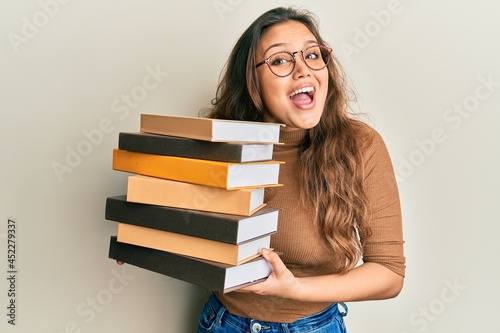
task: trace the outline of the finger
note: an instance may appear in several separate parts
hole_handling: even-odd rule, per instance
[[[285,265],[277,253],[268,249],[264,248],[261,252],[263,256],[271,265],[273,269],[273,272],[278,275],[283,272],[287,271],[287,269]]]

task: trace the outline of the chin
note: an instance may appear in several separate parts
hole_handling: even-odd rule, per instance
[[[309,124],[303,127],[303,129],[311,129],[317,126],[319,122],[319,121],[312,124]]]
[[[301,128],[308,129],[314,128],[315,127],[319,124],[322,114],[322,112],[316,111],[310,111],[314,112],[314,115],[309,115],[306,120],[305,118],[303,121],[299,121],[299,123],[297,123],[301,125]]]
[[[289,127],[300,129],[304,129],[306,130],[311,129],[315,127],[319,124],[319,119],[316,121],[309,121],[303,122],[305,121],[299,122],[294,123],[292,124],[286,126]]]

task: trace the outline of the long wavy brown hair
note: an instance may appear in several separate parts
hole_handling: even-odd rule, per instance
[[[359,133],[365,125],[360,121],[355,119],[349,111],[350,93],[348,89],[344,72],[333,55],[327,69],[329,73],[328,93],[323,114],[318,124],[309,130],[301,146],[301,163],[300,168],[301,196],[303,200],[311,200],[316,209],[315,221],[325,242],[333,251],[332,261],[339,264],[337,272],[345,272],[355,266],[362,256],[362,242],[371,232],[367,224],[368,214],[368,205],[363,186],[363,161],[361,152],[363,143],[366,143],[366,134],[361,139]],[[268,11],[255,20],[241,36],[235,45],[224,68],[212,106],[207,116],[212,118],[253,121],[263,121],[263,115],[266,109],[259,93],[259,88],[255,66],[256,62],[255,57],[259,43],[265,31],[276,24],[292,20],[303,23],[317,39],[319,45],[327,45],[320,35],[317,22],[313,14],[304,10],[280,7]]]

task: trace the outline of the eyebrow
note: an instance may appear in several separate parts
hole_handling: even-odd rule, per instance
[[[271,45],[264,51],[264,55],[271,49],[277,47],[283,47],[289,45],[286,43],[276,43]],[[304,46],[310,44],[319,44],[318,41],[314,40],[309,40],[304,43]]]

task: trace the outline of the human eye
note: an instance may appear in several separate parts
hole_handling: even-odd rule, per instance
[[[269,62],[271,66],[286,66],[293,62],[292,57],[287,53],[284,52],[273,55],[272,57],[271,57]]]
[[[319,47],[313,47],[308,49],[307,49],[304,55],[305,59],[310,60],[316,60],[321,59],[321,51]]]

